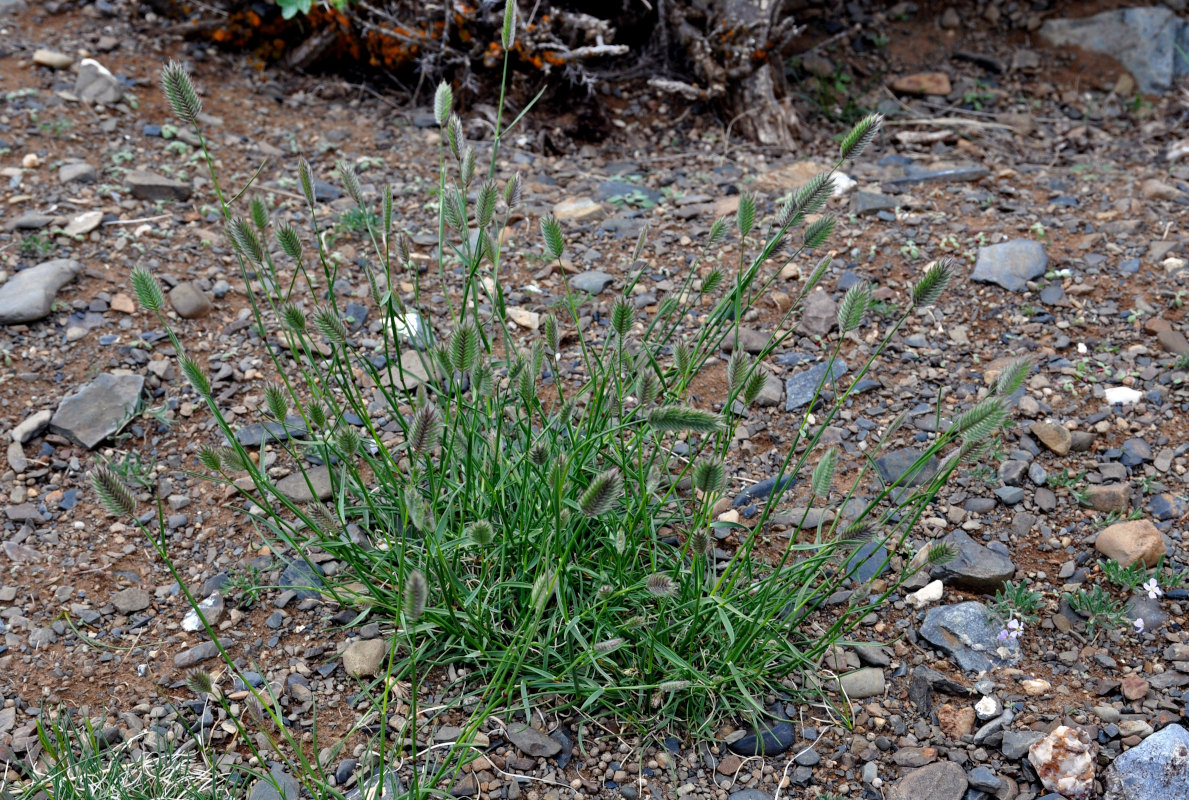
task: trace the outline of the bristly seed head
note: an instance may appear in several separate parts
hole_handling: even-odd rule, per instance
[[[430,402],[416,410],[408,437],[409,450],[415,456],[423,456],[432,451],[437,445],[443,429],[441,414],[435,405]]]
[[[668,598],[674,596],[677,591],[677,584],[670,576],[664,573],[653,573],[646,578],[645,587],[648,592],[655,597],[660,598]]]
[[[592,646],[596,653],[603,654],[609,653],[624,644],[625,640],[620,637],[616,637],[596,643]]]
[[[132,270],[131,277],[132,284],[139,303],[145,309],[152,312],[159,312],[165,307],[165,300],[163,292],[156,279],[148,269],[142,266],[137,266]]]
[[[425,613],[428,597],[428,585],[425,577],[419,570],[415,569],[410,572],[406,582],[404,597],[404,611],[406,618],[409,622],[416,622]]]
[[[435,92],[434,102],[433,107],[435,120],[439,126],[444,128],[448,123],[452,109],[453,101],[453,94],[450,85],[443,80],[438,86]]]
[[[611,468],[595,477],[579,499],[579,508],[586,517],[596,517],[610,510],[623,492],[623,478],[618,468]]]
[[[161,79],[162,88],[172,109],[175,116],[181,121],[198,128],[198,118],[201,113],[201,102],[192,82],[191,77],[183,66],[176,61],[172,61],[162,70]]]
[[[136,501],[128,487],[116,473],[107,467],[101,467],[91,472],[90,476],[92,484],[105,508],[112,514],[131,517],[135,515]]]
[[[203,670],[195,670],[187,675],[186,681],[186,685],[188,689],[196,694],[213,694],[215,689],[212,677],[209,673]]]
[[[493,543],[495,536],[495,530],[493,525],[487,520],[477,520],[466,527],[466,535],[475,545],[483,549],[487,548]]]

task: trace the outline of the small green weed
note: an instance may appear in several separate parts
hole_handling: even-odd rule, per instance
[[[1086,619],[1086,628],[1091,637],[1096,637],[1098,630],[1101,626],[1116,628],[1124,627],[1127,621],[1123,604],[1101,588],[1095,585],[1088,589],[1080,588],[1071,593],[1065,593],[1063,596],[1070,608]]]
[[[991,609],[1000,620],[1008,620],[1017,617],[1027,624],[1033,624],[1039,620],[1038,613],[1045,607],[1042,593],[1030,590],[1024,582],[1007,581],[1002,589],[996,591]]]

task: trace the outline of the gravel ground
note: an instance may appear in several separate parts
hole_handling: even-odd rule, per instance
[[[524,733],[513,718],[485,723],[486,751],[449,790],[458,797],[638,796],[756,800],[828,792],[843,797],[1009,800],[1060,790],[1066,797],[1189,798],[1189,646],[1186,581],[1128,592],[1108,580],[1101,558],[1185,570],[1189,409],[1185,214],[1189,201],[1186,90],[1139,96],[1117,63],[1040,39],[1040,17],[997,2],[885,17],[802,58],[805,117],[820,124],[799,160],[727,139],[719,121],[623,86],[607,97],[616,132],[601,144],[572,139],[564,118],[533,117],[505,151],[500,175],[525,174],[527,207],[506,231],[515,252],[538,253],[537,219],[553,212],[566,227],[569,278],[594,295],[584,324],[599,324],[625,280],[638,229],[653,226],[634,300],[643,315],[653,312],[716,215],[733,213],[740,191],[755,191],[766,209],[825,165],[841,125],[817,118],[845,105],[836,76],[846,74],[851,100],[894,114],[885,134],[861,162],[847,167],[833,267],[795,334],[768,364],[774,377],[741,429],[731,463],[734,494],[721,517],[748,523],[763,502],[746,489],[772,475],[807,401],[802,392],[845,288],[868,278],[884,310],[905,306],[909,285],[935,257],[955,258],[958,278],[940,304],[901,330],[866,388],[825,437],[857,456],[898,413],[909,415],[878,471],[893,480],[935,429],[938,395],[946,417],[967,408],[1013,356],[1036,361],[1000,447],[942,491],[909,544],[948,540],[960,558],[912,581],[855,633],[866,644],[838,649],[826,662],[854,716],[849,728],[827,707],[767,698],[784,721],[762,736],[728,726],[697,747],[672,730],[642,737],[602,720],[541,714]],[[60,707],[94,722],[104,739],[150,753],[200,733],[224,751],[224,769],[245,757],[221,711],[197,702],[183,684],[189,667],[217,668],[214,648],[187,625],[185,599],[136,530],[103,512],[85,478],[89,468],[107,462],[135,481],[140,500],[164,503],[170,550],[249,680],[274,688],[287,718],[343,788],[365,783],[372,765],[357,733],[337,755],[325,748],[349,733],[365,709],[352,674],[375,672],[383,620],[345,627],[357,614],[326,601],[255,536],[235,498],[187,475],[218,434],[178,370],[162,331],[131,301],[130,268],[145,264],[167,285],[174,327],[212,374],[220,402],[238,426],[258,421],[274,343],[250,330],[245,285],[235,268],[188,133],[175,128],[155,85],[158,67],[172,57],[189,61],[201,86],[215,158],[238,185],[267,157],[259,186],[282,215],[299,211],[295,153],[304,152],[323,177],[340,157],[359,165],[366,191],[393,184],[400,222],[425,260],[436,243],[436,215],[426,207],[439,140],[426,109],[395,108],[340,78],[290,76],[170,35],[132,5],[45,3],[0,19],[0,148],[5,201],[0,246],[0,430],[7,430],[0,587],[0,753],[18,782],[41,753],[34,724]],[[321,185],[362,348],[379,342],[347,199],[332,184]],[[513,257],[507,278],[512,317],[527,330],[562,289],[562,276],[529,257]],[[1005,641],[984,613],[996,590],[1013,577],[1044,596],[1036,621]],[[1090,628],[1062,595],[1098,586],[1127,607],[1121,624]],[[743,344],[770,336],[789,299],[783,288],[747,318]],[[908,565],[912,552],[863,554],[876,592]],[[763,533],[775,551],[795,532],[795,494]],[[429,714],[422,721],[425,742],[449,742],[465,719]],[[859,363],[876,337],[879,315],[843,346],[846,363]],[[295,469],[267,445],[259,455],[277,480]],[[806,49],[834,31],[807,10]],[[341,569],[328,553],[311,553],[328,579]],[[248,695],[228,674],[218,677],[235,703]],[[428,274],[425,295],[443,305],[445,288]],[[1113,5],[1064,3],[1068,16]],[[1167,786],[1145,761],[1174,766]],[[440,679],[429,679],[424,706],[433,707]]]

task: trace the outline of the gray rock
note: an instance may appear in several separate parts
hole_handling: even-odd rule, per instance
[[[314,501],[315,497],[319,500],[325,500],[331,497],[333,492],[329,467],[322,465],[307,469],[304,475],[300,471],[289,475],[277,482],[276,488],[280,493],[294,502],[302,503]],[[311,493],[311,485],[314,491]]]
[[[508,739],[524,754],[535,758],[549,758],[558,754],[561,749],[561,745],[546,734],[538,729],[522,725],[512,725],[507,730]]]
[[[773,794],[757,789],[751,788],[744,789],[729,796],[729,800],[773,800]]]
[[[957,763],[949,761],[941,761],[918,768],[903,776],[890,787],[887,794],[888,800],[961,800],[967,790],[968,782],[965,772]]]
[[[388,652],[388,644],[382,639],[355,640],[347,647],[342,656],[344,669],[348,675],[353,677],[376,676]]]
[[[867,667],[842,675],[838,680],[839,685],[849,699],[853,700],[881,696],[885,690],[885,680],[883,670],[873,667]]]
[[[74,88],[74,94],[84,101],[105,105],[109,105],[119,102],[123,96],[123,91],[117,79],[103,66],[93,59],[87,59],[81,60]]]
[[[149,594],[143,589],[132,587],[120,591],[113,594],[110,600],[120,614],[127,615],[149,608],[151,601]]]
[[[1004,731],[1002,735],[1001,750],[1006,758],[1015,760],[1025,758],[1033,744],[1045,738],[1045,734],[1037,731],[1024,730],[1022,731]]]
[[[857,581],[864,582],[883,574],[889,567],[887,549],[878,541],[873,540],[864,543],[848,558],[845,568],[847,574]]]
[[[886,182],[892,186],[904,186],[925,183],[942,183],[980,180],[989,174],[989,168],[979,165],[973,165],[934,169],[911,164],[906,167],[903,176],[890,179]]]
[[[26,457],[22,446],[19,442],[13,441],[8,446],[6,455],[9,466],[15,472],[19,474],[24,472],[28,466],[28,461]]]
[[[823,387],[824,392],[831,390],[830,383],[845,374],[847,370],[847,364],[842,359],[836,359],[832,362],[820,362],[787,379],[785,383],[785,411],[793,411],[810,403],[813,399],[818,386],[829,372],[829,377]]]
[[[997,792],[1002,785],[1002,779],[990,768],[986,766],[979,766],[970,771],[967,775],[968,780],[971,787],[980,791],[992,793]]]
[[[768,755],[777,755],[789,749],[796,740],[795,730],[792,724],[786,721],[770,722],[758,731],[754,731],[728,744],[728,748],[736,754],[745,756]]]
[[[1119,755],[1102,774],[1105,788],[1103,800],[1169,800],[1186,798],[1189,785],[1189,731],[1177,724],[1172,724],[1146,738],[1143,742]]]
[[[1006,486],[998,488],[994,491],[995,495],[1006,505],[1015,505],[1022,501],[1025,496],[1025,492],[1023,488],[1010,486]]]
[[[286,772],[282,764],[274,764],[271,769],[269,778],[258,779],[249,792],[248,800],[298,800],[300,793],[300,785],[298,781]]]
[[[975,592],[991,594],[1002,588],[1005,581],[1009,580],[1014,576],[1016,568],[1009,557],[989,549],[971,539],[964,531],[956,530],[943,539],[943,544],[948,544],[956,550],[957,556],[947,563],[936,566],[931,572],[932,578],[943,580],[947,585]]]
[[[193,282],[188,281],[180,283],[169,292],[169,301],[179,316],[188,319],[200,318],[212,311],[212,303],[205,293]]]
[[[82,262],[72,259],[57,259],[42,263],[18,273],[0,287],[0,324],[18,324],[31,322],[42,319],[50,313],[55,296],[61,287],[78,276],[83,267]]]
[[[600,270],[591,270],[575,276],[570,279],[570,285],[573,290],[594,295],[600,294],[615,281],[613,276]]]
[[[758,395],[755,402],[759,407],[773,407],[778,406],[783,396],[783,384],[778,377],[769,372],[765,372],[765,382],[763,387]]]
[[[291,436],[301,437],[306,435],[307,431],[304,421],[300,416],[291,416],[286,418],[285,423],[276,422],[256,423],[244,427],[236,431],[235,438],[243,447],[260,447],[266,442],[281,442],[286,440]]]
[[[0,16],[16,14],[23,12],[28,9],[25,0],[0,0]]]
[[[218,624],[225,610],[225,604],[222,595],[218,592],[214,592],[199,603],[198,607],[206,621],[213,628]],[[191,632],[196,632],[205,629],[196,610],[191,608],[183,618],[181,625],[182,629]]]
[[[321,568],[316,565],[312,566],[303,560],[298,560],[289,563],[284,570],[278,583],[279,587],[295,590],[297,600],[305,600],[321,596],[319,590],[323,585]]]
[[[1159,601],[1151,599],[1145,594],[1135,596],[1128,600],[1124,610],[1128,620],[1142,619],[1144,623],[1144,631],[1149,632],[1154,632],[1169,621],[1169,616],[1161,607]]]
[[[54,413],[48,409],[43,409],[26,418],[12,429],[11,435],[15,443],[25,444],[44,429],[48,425]]]
[[[81,183],[95,183],[97,176],[97,171],[92,165],[84,162],[77,162],[65,164],[59,169],[59,181],[64,184],[76,182]]]
[[[920,628],[920,635],[952,658],[964,671],[977,672],[1014,664],[1020,659],[1020,648],[1017,640],[1012,639],[1002,642],[997,638],[1001,628],[984,604],[977,602],[966,602],[960,604],[936,607],[929,610]]]
[[[397,800],[404,797],[403,784],[395,771],[385,770],[382,774],[374,773],[360,786],[355,787],[345,795],[345,800]],[[380,783],[383,777],[383,788],[377,792]]]
[[[1019,239],[979,248],[976,265],[971,275],[972,280],[985,283],[994,283],[1009,291],[1022,292],[1026,287],[1026,282],[1042,276],[1045,272],[1049,260],[1042,244],[1031,240]]]
[[[133,197],[147,201],[170,200],[185,201],[191,196],[192,190],[189,184],[144,171],[130,171],[125,176],[125,181]]]
[[[882,455],[875,459],[876,470],[886,486],[899,482],[899,487],[915,487],[926,483],[932,479],[938,467],[938,460],[934,455],[925,460],[918,471],[908,476],[910,470],[924,453],[912,448],[902,448]]]
[[[175,655],[174,660],[175,667],[182,669],[187,669],[212,658],[219,656],[219,648],[215,641],[206,641]],[[230,646],[230,640],[220,640],[225,648]]]
[[[1111,56],[1129,71],[1143,93],[1158,93],[1170,89],[1176,76],[1189,72],[1189,55],[1177,53],[1178,39],[1185,37],[1184,24],[1172,10],[1153,5],[1105,12],[1089,17],[1074,19],[1046,19],[1040,30],[1042,36],[1053,44],[1077,46],[1086,50]]]
[[[54,432],[64,436],[90,450],[109,436],[118,432],[131,418],[137,406],[144,383],[144,377],[137,375],[116,375],[104,373],[75,393],[65,398],[51,419],[50,427]]]
[[[858,216],[865,216],[874,214],[882,210],[892,210],[900,206],[900,199],[895,195],[887,195],[880,193],[858,191],[853,194],[851,200],[851,210]]]
[[[797,326],[799,332],[812,336],[825,336],[837,325],[837,304],[828,293],[821,291],[815,291],[805,299],[800,320]]]

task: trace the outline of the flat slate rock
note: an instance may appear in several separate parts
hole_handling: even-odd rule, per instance
[[[594,295],[600,294],[615,281],[613,276],[600,270],[593,270],[576,275],[570,279],[570,285],[574,290]]]
[[[974,165],[938,168],[928,168],[913,164],[907,165],[902,176],[889,179],[886,183],[895,186],[902,186],[925,183],[940,183],[970,181],[980,180],[989,174],[989,169],[981,165]]]
[[[50,312],[57,293],[64,285],[78,276],[83,267],[82,262],[72,259],[54,259],[17,273],[0,287],[0,324],[22,324],[45,318]]]
[[[144,377],[139,375],[116,375],[104,373],[78,391],[64,399],[50,421],[51,430],[90,450],[108,437],[118,432],[131,418],[137,406],[144,383]]]
[[[842,376],[847,370],[847,364],[841,359],[817,363],[805,370],[787,379],[785,383],[785,411],[793,411],[811,402],[819,384],[823,378],[827,378],[823,391],[830,389],[830,382]]]
[[[133,197],[147,201],[169,200],[186,201],[191,195],[192,189],[189,184],[144,171],[130,171],[125,176],[125,181]]]
[[[793,725],[786,721],[776,721],[758,732],[754,731],[728,744],[728,748],[737,755],[748,756],[763,755],[770,756],[782,753],[789,749],[795,741],[796,737]]]
[[[277,585],[282,588],[294,590],[297,600],[304,600],[319,597],[320,593],[319,589],[323,586],[322,571],[320,567],[316,565],[312,566],[303,560],[298,560],[289,563],[284,570]]]
[[[1154,2],[1145,7],[1121,9],[1083,18],[1046,20],[1040,30],[1042,37],[1055,45],[1071,45],[1112,57],[1125,67],[1142,93],[1161,93],[1171,88],[1176,77],[1189,72],[1189,52],[1184,49],[1189,36],[1186,24],[1170,9],[1160,7]]]
[[[291,416],[285,419],[285,425],[274,421],[250,424],[236,431],[235,438],[243,447],[260,447],[266,442],[279,442],[287,440],[291,436],[304,436],[307,432],[304,420],[298,416]]]
[[[876,470],[886,486],[900,481],[898,486],[906,488],[918,486],[926,483],[932,479],[936,473],[939,462],[935,456],[930,456],[916,472],[906,478],[913,466],[922,456],[923,452],[910,448],[902,448],[885,454],[875,459]]]
[[[382,776],[378,774],[374,774],[366,780],[362,782],[362,786],[357,786],[345,795],[345,800],[365,800],[366,792],[366,800],[397,800],[404,797],[404,788],[399,776],[393,771],[385,770]],[[383,789],[379,792],[375,791],[380,783],[383,776]]]
[[[277,482],[276,488],[283,495],[294,502],[303,503],[314,501],[315,497],[319,500],[326,500],[331,497],[333,490],[329,468],[325,464],[307,469],[304,475],[299,471],[283,478]]]
[[[1167,800],[1189,797],[1189,731],[1180,725],[1174,723],[1151,735],[1138,745],[1117,756],[1103,774],[1105,789],[1103,800]]]
[[[854,579],[861,582],[865,582],[881,575],[889,569],[888,553],[885,547],[878,541],[868,541],[858,548],[847,560],[845,570]]]
[[[952,547],[956,552],[956,557],[948,562],[934,567],[931,572],[931,578],[943,580],[947,585],[970,591],[991,594],[1001,589],[1006,581],[1014,577],[1016,567],[1008,556],[990,549],[976,542],[962,530],[954,530],[941,542]]]
[[[521,725],[513,725],[507,729],[507,737],[518,749],[526,755],[535,758],[550,758],[558,754],[561,750],[561,744],[556,741],[540,730],[532,727]]]
[[[894,783],[889,789],[887,796],[888,800],[962,800],[968,788],[968,780],[962,767],[953,761],[941,761],[912,770]]]
[[[258,779],[252,787],[248,796],[248,800],[298,800],[300,793],[300,784],[295,778],[287,773],[282,765],[276,763],[270,771],[270,779]]]
[[[976,282],[994,283],[1010,291],[1020,292],[1026,288],[1027,282],[1043,276],[1050,260],[1042,244],[1033,240],[1018,239],[979,248],[975,267],[970,278]]]
[[[1002,642],[997,638],[1001,628],[988,609],[981,603],[972,601],[953,605],[936,607],[929,610],[920,628],[920,635],[949,656],[964,670],[970,672],[986,671],[994,668],[1012,665],[1020,659],[1020,650],[1018,641],[1012,639]]]

